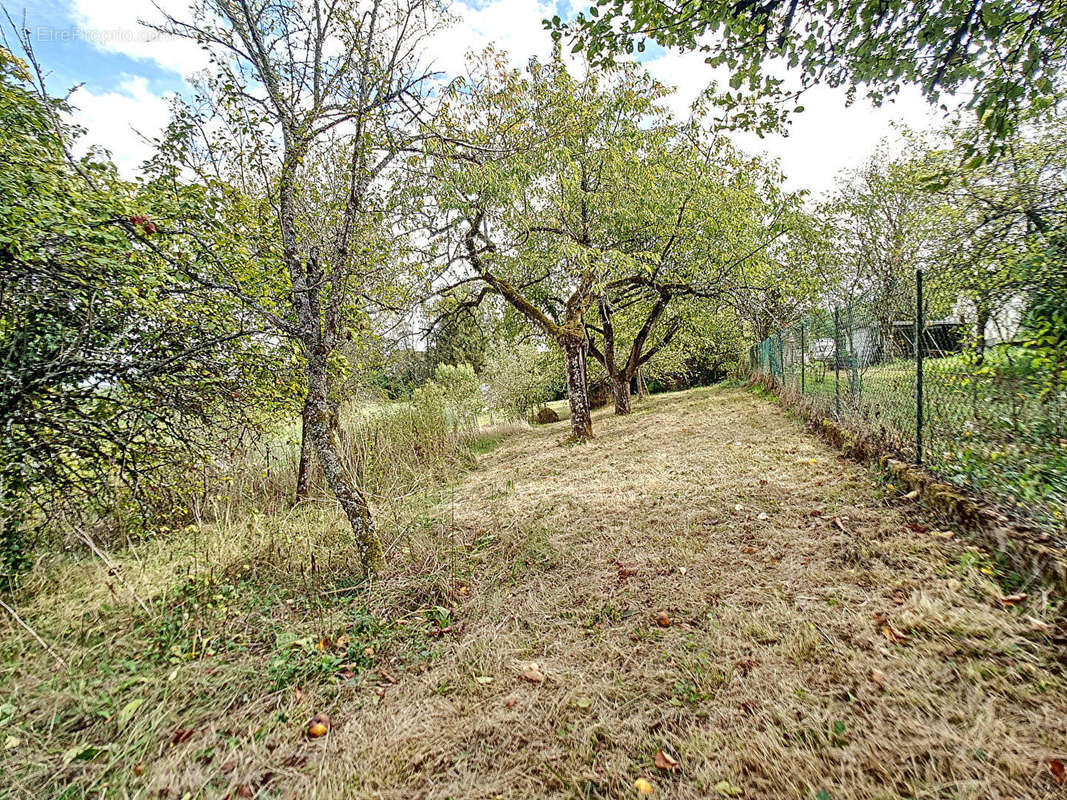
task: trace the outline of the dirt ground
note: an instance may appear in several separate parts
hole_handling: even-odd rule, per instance
[[[1062,661],[1045,632],[1052,610],[1039,587],[1011,606],[994,562],[944,529],[929,528],[871,472],[834,454],[773,403],[740,389],[710,389],[652,398],[626,419],[598,413],[594,442],[565,446],[566,422],[513,437],[488,454],[453,494],[451,532],[470,566],[445,651],[425,672],[385,688],[376,704],[336,709],[336,727],[318,753],[318,770],[289,784],[300,797],[458,798],[631,797],[649,789],[657,797],[836,798],[1047,798],[1067,796],[1049,762],[1067,757],[1067,692]]]

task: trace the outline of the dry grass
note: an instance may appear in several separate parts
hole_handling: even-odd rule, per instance
[[[93,625],[148,624],[99,574],[61,583],[84,607],[73,621],[48,613],[46,596],[23,609],[61,653],[81,663],[58,677],[29,637],[8,626],[1,688],[17,709],[16,722],[0,723],[20,743],[0,753],[0,768],[15,774],[11,796],[99,796],[239,796],[245,786],[265,797],[483,798],[629,797],[639,776],[652,780],[660,797],[801,798],[1048,798],[1064,796],[1046,767],[1050,757],[1067,757],[1067,696],[1061,655],[1029,618],[1051,621],[1055,610],[1036,586],[1023,606],[1003,608],[996,564],[960,541],[907,529],[906,511],[861,467],[838,458],[775,407],[742,390],[700,390],[643,401],[629,419],[598,412],[594,442],[565,447],[566,422],[504,439],[460,484],[393,510],[393,572],[377,586],[321,595],[322,586],[345,588],[343,557],[310,571],[310,555],[338,551],[328,509],[289,521],[262,517],[234,545],[221,531],[211,565],[221,572],[253,564],[232,609],[214,612],[215,654],[149,668],[147,656],[117,680],[97,674],[85,662],[118,663],[145,639],[101,637],[93,651]],[[348,631],[365,657],[347,672],[321,668],[323,653],[293,658],[296,675],[278,682],[277,660],[291,650],[278,636],[334,637]],[[190,554],[173,547],[140,558],[167,563],[133,586],[162,614],[161,592]],[[328,710],[336,725],[324,740],[303,741],[302,723],[318,710]],[[88,733],[113,748],[91,759],[62,760]],[[674,774],[655,769],[653,757],[661,747],[680,762]],[[116,728],[122,707],[145,697],[127,732]],[[536,661],[546,680],[538,685],[518,676],[527,663]],[[92,693],[102,687],[111,702],[94,711]],[[887,639],[879,614],[907,641]],[[244,649],[228,646],[240,632]]]

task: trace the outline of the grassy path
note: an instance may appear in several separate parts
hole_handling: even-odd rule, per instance
[[[1043,611],[1039,597],[1027,607],[1004,608],[984,558],[953,539],[914,530],[865,469],[836,457],[775,407],[741,390],[701,390],[645,401],[630,418],[597,417],[595,442],[579,447],[559,447],[565,424],[514,437],[486,456],[454,497],[454,535],[474,566],[454,617],[457,633],[428,671],[388,689],[380,704],[343,715],[315,780],[297,788],[297,796],[413,798],[628,797],[641,777],[662,797],[931,798],[1040,798],[1064,796],[1048,768],[1049,758],[1067,756],[1067,698],[1061,661],[1031,619]],[[653,764],[660,748],[679,763],[672,773]]]
[[[1048,762],[1067,758],[1067,686],[1048,599],[1035,587],[1023,602],[1005,606],[994,563],[944,531],[929,530],[866,469],[837,457],[771,403],[739,388],[662,395],[638,404],[628,419],[597,412],[595,441],[563,447],[567,422],[516,433],[485,453],[454,487],[431,485],[432,496],[378,509],[392,571],[369,590],[353,585],[345,525],[330,502],[152,538],[135,551],[115,553],[115,570],[97,560],[74,557],[36,575],[20,612],[65,659],[61,669],[10,619],[0,629],[0,798],[356,798],[458,800],[636,797],[638,780],[660,798],[935,798],[949,800],[1064,798]],[[322,710],[334,719],[329,735],[309,741],[302,734],[307,719]],[[672,771],[656,766],[661,749],[678,766]]]

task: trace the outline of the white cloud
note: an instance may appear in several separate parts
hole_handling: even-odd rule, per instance
[[[84,153],[90,146],[97,145],[109,150],[122,175],[129,177],[135,176],[141,163],[152,155],[152,147],[143,138],[157,136],[169,121],[169,107],[166,99],[151,91],[145,78],[138,76],[132,76],[122,82],[116,92],[97,93],[85,88],[79,90],[71,97],[74,121],[86,128],[87,132],[78,143],[79,154]]]
[[[905,86],[895,101],[875,107],[861,95],[848,107],[844,89],[820,85],[806,91],[800,101],[806,110],[793,116],[787,135],[769,135],[762,140],[754,134],[735,132],[730,138],[750,153],[763,153],[779,159],[790,189],[810,189],[814,195],[820,195],[832,188],[835,177],[843,170],[858,166],[873,154],[879,143],[887,137],[891,142],[897,138],[895,122],[920,131],[939,126],[942,117],[925,101],[917,87]],[[680,117],[686,117],[691,103],[713,79],[722,87],[728,86],[729,71],[724,68],[713,69],[704,63],[702,53],[668,53],[645,64],[659,81],[679,88],[667,105]]]
[[[131,9],[131,5],[113,0],[73,0],[73,15],[81,37],[103,51],[119,53],[135,58],[152,60],[165,69],[176,72],[185,77],[206,67],[209,63],[207,55],[197,44],[191,41],[158,33],[139,23],[163,24],[165,12],[179,19],[188,16],[189,0],[159,0],[155,3],[141,3]]]
[[[534,55],[546,58],[551,54],[551,38],[543,28],[543,20],[556,14],[555,3],[541,0],[497,0],[477,7],[460,2],[451,5],[450,12],[459,19],[451,27],[435,36],[430,43],[428,54],[435,68],[451,76],[462,74],[465,70],[465,57],[470,52],[477,52],[492,44],[498,49],[507,52],[513,64],[521,67]]]
[[[817,195],[830,189],[837,174],[869,157],[884,137],[892,137],[894,120],[920,130],[937,126],[939,118],[914,87],[906,87],[895,101],[877,109],[861,97],[850,107],[846,106],[844,90],[821,86],[809,90],[801,100],[807,111],[794,116],[788,136],[773,135],[762,140],[750,134],[733,134],[736,142],[750,152],[764,152],[779,159],[792,189],[808,188]],[[451,11],[459,20],[429,41],[427,56],[436,68],[451,76],[464,73],[467,53],[480,51],[490,44],[508,53],[513,65],[522,66],[533,56],[549,57],[552,42],[541,21],[557,12],[552,0],[497,0],[485,3],[469,0],[452,4]],[[77,119],[90,130],[89,139],[110,149],[125,173],[131,172],[150,151],[132,132],[132,126],[149,135],[155,135],[167,121],[166,101],[150,92],[143,78],[128,79],[118,91],[98,95],[83,88],[74,99],[82,109]],[[151,32],[136,25],[136,19],[159,23],[162,15],[146,2],[134,14],[113,0],[74,0],[75,17],[84,29],[102,33],[94,42],[100,49],[148,59],[186,76],[206,66],[206,55],[193,43],[176,39],[149,40]],[[686,116],[689,105],[713,78],[725,86],[728,73],[707,67],[701,54],[670,52],[644,65],[660,80],[679,89],[667,103],[679,116]],[[179,15],[185,12],[187,0],[161,0],[162,9]]]
[[[844,90],[819,85],[806,92],[800,101],[806,110],[794,116],[786,137],[775,135],[761,140],[753,134],[738,135],[737,142],[749,152],[765,152],[779,159],[790,189],[810,189],[814,195],[824,194],[833,187],[834,180],[843,170],[858,167],[872,155],[884,138],[893,146],[900,144],[900,125],[920,131],[936,128],[944,121],[927,102],[916,87],[905,87],[895,101],[876,107],[864,98],[858,98],[852,106],[846,106]]]

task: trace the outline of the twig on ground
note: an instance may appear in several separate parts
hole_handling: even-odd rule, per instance
[[[20,625],[53,657],[60,666],[66,668],[67,664],[53,649],[53,648],[44,641],[13,609],[0,599],[0,604],[16,621]]]

